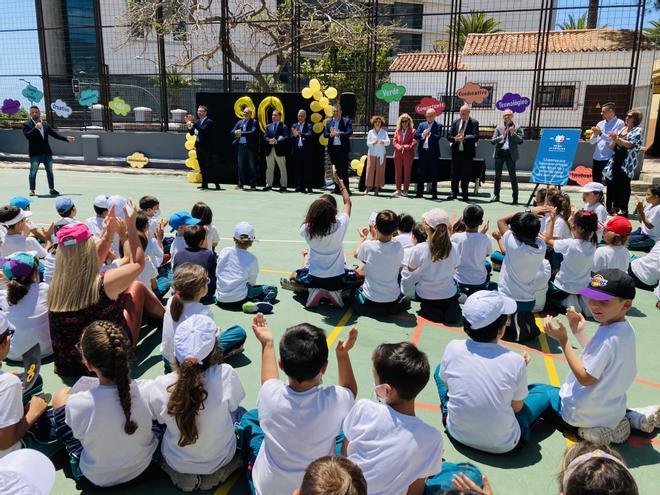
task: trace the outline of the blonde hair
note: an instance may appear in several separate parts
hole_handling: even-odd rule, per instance
[[[381,122],[381,126],[382,128],[385,124],[385,118],[379,115],[374,115],[370,120],[370,122],[372,126],[375,124],[376,120],[380,120]]]
[[[413,121],[409,114],[405,113],[404,113],[399,116],[399,117],[397,121],[396,128],[398,130],[402,129],[401,122],[402,120],[407,119],[408,119],[409,123],[408,129],[412,129],[413,125]]]
[[[63,312],[78,311],[97,304],[100,297],[100,286],[101,280],[99,275],[100,265],[98,260],[94,238],[90,238],[83,242],[70,246],[60,245],[57,250],[54,274],[48,292],[48,310],[55,312]]]
[[[305,472],[300,489],[300,495],[367,495],[367,483],[359,466],[358,466],[345,457],[325,456],[314,461],[308,466]]]

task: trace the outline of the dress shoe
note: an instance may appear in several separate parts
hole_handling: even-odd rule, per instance
[[[196,189],[203,190],[208,190],[208,186],[200,186]]]
[[[284,193],[282,192],[287,192],[287,188],[285,187],[280,187],[279,192]]]
[[[492,203],[496,202],[500,202],[500,200],[499,196],[493,196],[490,200],[489,202]]]
[[[455,196],[452,194],[451,194],[445,199],[448,201],[456,200],[457,198],[457,196]]]
[[[268,185],[266,186],[261,190],[265,192],[266,191],[270,191],[272,189],[271,186]]]
[[[31,190],[30,192],[29,190],[29,196],[36,196],[36,195],[35,191]]]
[[[50,189],[49,194],[50,192],[50,195],[54,196],[58,196],[61,194],[55,189]]]

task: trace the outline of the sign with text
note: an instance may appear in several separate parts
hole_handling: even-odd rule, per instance
[[[526,108],[530,105],[530,100],[528,97],[524,97],[519,94],[515,93],[506,93],[502,98],[496,102],[496,106],[498,110],[503,111],[508,109],[515,113],[520,113],[524,112]]]
[[[12,115],[16,113],[20,110],[20,105],[21,107],[20,101],[9,98],[10,99],[4,99],[2,106],[0,108],[0,112],[4,113],[8,115]]]
[[[445,110],[446,106],[445,102],[436,99],[431,97],[424,97],[415,107],[415,113],[424,116],[427,110],[431,109],[435,110],[437,116]]]
[[[28,100],[33,103],[38,103],[44,96],[43,92],[31,84],[28,84],[22,91],[22,95]]]
[[[98,102],[100,97],[100,92],[95,89],[86,89],[81,91],[79,98],[79,102],[81,106],[86,107],[90,107]]]
[[[566,185],[568,180],[577,148],[581,131],[580,129],[544,129],[541,138],[535,159],[530,182],[534,183],[554,185]]]
[[[464,86],[457,91],[457,96],[467,104],[479,103],[477,104],[483,103],[489,94],[489,90],[486,88],[482,88],[479,84],[467,82]]]
[[[376,92],[376,97],[388,103],[400,101],[406,92],[406,88],[404,86],[393,83],[388,83],[383,84]]]
[[[56,101],[51,103],[51,108],[54,113],[59,117],[68,118],[72,113],[71,107],[66,104],[63,100],[57,99]]]

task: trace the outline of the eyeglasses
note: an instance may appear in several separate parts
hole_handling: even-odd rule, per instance
[[[11,339],[15,332],[16,331],[12,329],[8,329],[7,331],[3,333],[0,337],[0,341],[2,341],[6,338],[8,337]]]

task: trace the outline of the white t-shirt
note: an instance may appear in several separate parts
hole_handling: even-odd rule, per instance
[[[546,246],[542,239],[535,239],[536,248],[518,240],[511,231],[507,231],[502,238],[506,251],[500,274],[498,285],[498,291],[504,295],[520,302],[532,301],[535,293],[535,280],[541,264],[545,256]]]
[[[84,221],[92,234],[96,237],[100,237],[103,229],[103,225],[105,219],[102,217],[93,216]]]
[[[596,246],[592,242],[578,239],[566,239],[554,241],[554,252],[564,255],[559,270],[554,280],[555,286],[564,291],[570,294],[576,294],[588,285],[590,280]]]
[[[567,223],[561,215],[557,215],[553,232],[553,239],[568,239],[572,237],[571,230]],[[550,220],[550,214],[548,213],[541,220],[541,228],[540,232],[545,233],[546,227]]]
[[[337,216],[336,222],[333,225],[329,234],[323,237],[318,237],[310,238],[307,229],[307,224],[303,224],[300,229],[300,234],[306,241],[309,247],[309,273],[313,276],[321,278],[330,278],[343,275],[345,271],[345,260],[343,247],[343,243],[349,224],[349,215],[343,212]]]
[[[551,266],[548,260],[543,259],[538,271],[534,282],[535,290],[535,304],[532,312],[541,312],[545,306],[546,302],[548,287],[548,283],[551,277]]]
[[[378,240],[367,240],[359,246],[357,253],[357,258],[364,263],[365,277],[363,288],[364,295],[371,301],[379,303],[395,302],[399,297],[400,291],[398,277],[404,251],[403,246],[397,242],[382,242]]]
[[[184,301],[184,308],[178,321],[174,321],[171,315],[171,304],[172,298],[170,298],[167,303],[163,320],[162,334],[161,355],[171,363],[175,363],[174,347],[174,335],[177,327],[184,321],[192,315],[199,314],[207,316],[213,320],[213,314],[211,308],[198,302],[192,301]]]
[[[177,251],[184,250],[187,246],[184,237],[181,235],[176,235],[174,239],[170,246],[170,259],[173,260]]]
[[[636,375],[636,351],[634,331],[629,322],[627,320],[607,325],[600,325],[580,356],[588,374],[597,379],[595,383],[588,387],[580,385],[573,373],[569,373],[559,392],[562,404],[561,417],[568,423],[576,427],[600,427],[615,428],[626,413],[626,393]]]
[[[528,396],[526,366],[522,357],[497,344],[491,343],[482,343],[471,340],[453,340],[446,345],[441,365],[441,378],[447,383],[449,396],[447,422],[447,427],[452,437],[464,444],[482,451],[498,454],[508,452],[515,448],[520,438],[521,430],[510,403],[515,400],[523,400]]]
[[[219,244],[220,240],[219,234],[216,228],[213,224],[209,224],[208,227],[208,234],[207,238],[208,242],[208,249],[213,249],[213,246]]]
[[[417,279],[415,290],[417,295],[423,299],[434,300],[447,299],[456,295],[457,289],[454,279],[454,273],[460,261],[459,255],[456,247],[452,242],[452,247],[448,257],[443,260],[433,262],[429,243],[428,241],[416,245],[412,249],[409,261],[409,267],[415,269],[412,273]],[[407,276],[406,273],[411,273],[405,268],[403,276]]]
[[[631,261],[630,268],[637,278],[644,283],[652,286],[658,283],[660,279],[660,240],[655,243],[655,244],[651,251],[646,255]]]
[[[138,276],[136,280],[142,282],[151,290],[152,288],[152,279],[157,278],[158,272],[150,256],[146,256],[144,260],[144,267]]]
[[[21,234],[6,234],[2,246],[0,246],[0,255],[3,257],[7,257],[16,252],[35,252],[35,256],[39,258],[45,258],[48,253],[34,237],[27,237]]]
[[[363,399],[358,401],[343,422],[343,431],[348,444],[347,457],[361,468],[368,485],[369,495],[405,495],[410,485],[417,480],[438,474],[441,470],[443,447],[441,432],[416,417],[401,414],[389,406]]]
[[[235,247],[226,247],[221,250],[218,256],[216,271],[217,282],[215,295],[218,302],[224,302],[228,303],[240,301],[247,297],[248,288],[248,284],[255,286],[259,270],[259,266],[257,257],[246,249],[242,249]]]
[[[176,382],[178,377],[177,373],[172,373],[156,378],[149,388],[149,403],[151,410],[157,421],[167,426],[162,442],[162,453],[169,466],[180,473],[193,474],[210,474],[227,464],[234,456],[236,449],[236,437],[231,413],[237,410],[245,394],[238,375],[232,367],[226,364],[222,364],[209,367],[203,374],[203,383],[208,396],[195,419],[199,436],[195,443],[182,447],[178,446],[180,431],[174,417],[167,413],[170,394],[168,387]]]
[[[16,376],[10,373],[0,370],[0,428],[8,427],[16,424],[20,422],[24,415],[24,409],[22,401],[22,384],[20,379]],[[10,452],[20,449],[21,444],[18,440],[14,445],[4,450],[0,450],[0,459]]]
[[[597,247],[594,257],[592,270],[595,272],[608,268],[613,269],[618,269],[627,272],[631,261],[631,254],[625,246],[606,246]]]
[[[658,241],[660,238],[660,205],[653,206],[649,204],[644,209],[645,214],[647,221],[653,225],[652,229],[648,228],[643,222],[641,225],[641,231],[655,241]]]
[[[162,248],[160,247],[157,239],[153,237],[149,237],[147,246],[144,254],[149,257],[156,268],[160,267],[162,265],[164,254]]]
[[[457,282],[468,285],[480,285],[484,284],[487,278],[487,270],[484,264],[486,257],[490,255],[492,251],[490,238],[485,234],[478,232],[460,232],[452,235],[451,239],[458,252],[460,259],[460,263],[456,269],[455,278]]]
[[[152,456],[159,443],[151,430],[153,417],[149,409],[147,399],[151,381],[133,380],[130,387],[131,393],[131,419],[139,426],[131,436],[124,432],[125,417],[115,385],[99,385],[93,389],[75,393],[69,396],[65,408],[65,422],[71,429],[74,437],[81,442],[83,449],[80,459],[80,468],[85,477],[97,486],[111,486],[129,481],[137,477],[149,466]]]
[[[265,437],[253,467],[252,476],[257,495],[290,494],[300,486],[305,470],[310,463],[320,457],[335,453],[336,437],[341,431],[342,422],[353,406],[354,400],[352,392],[347,388],[336,386],[313,388],[305,392],[296,392],[281,380],[271,379],[263,384],[258,394],[257,403],[260,425],[263,430]]]
[[[40,344],[41,356],[46,357],[53,353],[50,335],[47,300],[49,286],[45,283],[32,283],[27,293],[16,305],[10,305],[6,298],[6,292],[0,292],[0,309],[6,312],[9,320],[14,326],[16,330],[12,338],[8,358],[15,361],[22,361],[22,355],[36,344]]]
[[[149,217],[148,224],[149,222],[149,235],[150,239],[156,237],[157,232],[160,225],[160,219],[155,216],[151,216],[153,217]]]
[[[53,252],[48,252],[44,260],[44,282],[50,284],[52,280],[54,274],[56,263],[56,254],[52,253]]]
[[[597,202],[591,205],[584,203],[584,211],[593,211],[596,213],[598,220],[598,228],[597,233],[599,243],[602,239],[604,230],[604,226],[607,221],[608,213],[606,208],[601,202]]]
[[[408,262],[411,250],[414,245],[412,241],[412,233],[404,233],[396,236],[394,240],[398,242],[403,246],[404,250],[404,254],[401,266],[408,266]]]

